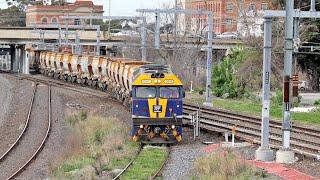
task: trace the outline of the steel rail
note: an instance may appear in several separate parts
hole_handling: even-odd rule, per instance
[[[16,140],[9,148],[0,158],[0,161],[3,161],[9,153],[10,152],[12,151],[15,146],[16,148],[16,146],[19,142],[25,133],[28,127],[30,119],[31,114],[33,107],[35,96],[38,84],[34,82],[32,82],[34,87],[33,92],[33,96],[32,94],[31,101],[29,107],[28,114],[25,122],[24,127],[22,131]]]
[[[140,154],[142,150],[142,144],[140,144],[138,151],[136,154],[131,160],[120,173],[116,175],[113,179],[114,180],[119,179],[122,174],[123,176],[123,173],[127,171],[127,170],[133,163]]]
[[[235,119],[243,121],[249,121],[256,124],[260,126],[261,124],[261,118],[247,115],[245,115],[231,111],[224,110],[212,108],[205,107],[201,107],[201,111],[203,112],[205,111],[209,113],[216,114],[227,117],[233,116]],[[291,130],[294,132],[299,133],[303,132],[301,133],[307,134],[311,136],[315,136],[320,139],[320,130],[319,128],[309,127],[304,127],[302,124],[296,122],[291,124],[296,128]],[[271,120],[270,123],[270,127],[280,128],[281,130],[282,126],[282,122],[281,121]],[[192,108],[193,110],[198,109],[198,107],[194,105],[188,103],[184,103],[184,106],[187,110],[188,108],[190,109]]]
[[[171,151],[171,150],[170,146],[168,149],[168,153],[167,153],[165,161],[163,162],[160,168],[150,179],[154,180],[155,179],[159,176],[160,172],[162,171],[164,167],[168,162]]]
[[[259,144],[260,142],[260,135],[261,137],[260,131],[261,131],[256,122],[249,121],[245,121],[245,115],[239,115],[228,111],[223,114],[224,111],[218,110],[211,108],[205,108],[201,107],[200,110],[200,120],[202,128],[211,131],[226,132],[230,132],[232,127],[235,125],[238,127],[236,135],[240,138]],[[292,146],[294,151],[300,154],[313,158],[319,158],[320,154],[320,144],[311,140],[303,139],[302,140],[297,137],[293,137]],[[270,132],[270,146],[274,148],[281,148],[281,133],[276,133]],[[184,104],[184,111],[185,115],[189,115],[193,112],[200,109],[195,105]],[[305,136],[309,136],[315,138],[313,134],[307,133],[306,132]],[[298,132],[299,134],[304,133],[304,131]],[[253,117],[252,116],[248,116],[248,119]],[[242,118],[236,118],[240,116]],[[235,123],[237,121],[240,123]],[[315,131],[317,129],[312,129]]]
[[[224,121],[225,123],[229,123],[230,126],[242,127],[249,128],[255,131],[259,131],[261,130],[261,126],[260,124],[258,125],[254,123],[248,122],[247,122],[244,120],[241,121],[237,120],[233,120],[237,118],[236,117],[235,115],[229,116],[215,114],[202,111],[200,112],[204,114],[203,116],[206,116],[206,119],[210,119],[213,120],[213,117],[216,116],[222,117],[229,122]],[[320,147],[320,139],[319,139],[316,141],[314,136],[307,133],[302,132],[296,133],[298,132],[294,132],[292,137],[290,138],[293,140],[294,140],[312,145],[314,145]],[[281,137],[282,133],[280,128],[275,127],[271,126],[270,136],[271,135]],[[244,122],[247,124],[253,124],[249,127],[245,126]],[[185,113],[189,111],[193,112],[190,109],[189,108]]]
[[[24,170],[39,153],[40,153],[44,146],[49,136],[49,135],[51,128],[51,86],[48,82],[47,87],[48,85],[48,124],[47,128],[46,133],[41,143],[38,147],[37,149],[27,161],[26,163],[19,167],[19,169],[12,174],[8,179],[13,179],[15,177]]]

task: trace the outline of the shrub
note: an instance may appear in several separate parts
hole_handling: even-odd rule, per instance
[[[265,176],[263,173],[257,173],[258,171],[252,167],[246,164],[245,160],[237,157],[233,152],[229,151],[224,151],[220,149],[215,152],[200,158],[196,159],[195,164],[195,176],[198,177],[193,179],[220,179],[224,180],[231,179],[259,179]]]
[[[271,97],[272,104],[273,103],[276,105],[282,105],[283,103],[283,94],[281,90],[277,90],[275,95]]]
[[[86,111],[81,110],[79,113],[76,113],[66,118],[66,121],[73,126],[77,123],[81,121],[85,121],[86,120],[88,115],[87,116],[88,112]]]
[[[315,101],[314,104],[314,105],[319,106],[320,104],[320,99],[319,99]]]
[[[224,94],[228,94],[228,98],[238,98],[243,96],[247,90],[244,88],[246,88],[245,84],[241,81],[237,80],[236,74],[241,65],[246,59],[249,56],[250,52],[240,47],[233,49],[231,55],[228,56],[224,58],[222,62],[214,67],[212,73],[212,79],[213,89],[212,89],[214,94],[219,97],[223,96]]]
[[[135,153],[137,149],[137,143],[133,143],[128,137],[127,132],[129,131],[129,127],[124,123],[114,118],[106,118],[95,116],[87,116],[87,112],[80,112],[77,114],[72,115],[66,119],[72,125],[71,134],[66,138],[65,149],[61,156],[54,162],[50,165],[54,176],[58,179],[72,179],[75,171],[78,171],[89,166],[94,168],[97,174],[101,173],[104,170],[118,168],[123,168],[124,165],[128,163],[131,158]]]

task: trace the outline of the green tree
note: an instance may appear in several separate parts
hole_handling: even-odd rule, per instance
[[[227,93],[229,98],[241,97],[245,92],[246,91],[245,86],[242,86],[241,81],[242,80],[238,80],[237,76],[236,76],[239,69],[248,56],[250,56],[250,52],[242,47],[238,47],[236,48],[231,50],[231,53],[226,57],[223,60],[219,65],[215,66],[214,67],[212,75],[212,79],[213,89],[214,94],[219,97]]]
[[[13,6],[18,8],[20,10],[18,11],[25,12],[26,9],[28,5],[37,5],[42,4],[42,1],[26,0],[6,0],[7,3],[9,7],[12,7]]]
[[[12,6],[5,9],[0,9],[0,25],[3,26],[25,26],[25,20],[26,16],[25,12],[20,11],[17,6]]]

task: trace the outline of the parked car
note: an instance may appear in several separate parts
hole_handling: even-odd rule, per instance
[[[238,39],[239,38],[237,34],[232,32],[224,32],[224,33],[216,35],[217,38],[226,39]]]
[[[304,91],[308,89],[307,82],[302,80],[300,80],[298,85],[298,89]]]

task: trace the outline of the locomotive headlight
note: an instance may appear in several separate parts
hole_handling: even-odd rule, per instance
[[[143,129],[143,125],[140,125],[140,128]]]
[[[174,129],[175,129],[175,125],[172,125],[171,128]]]

